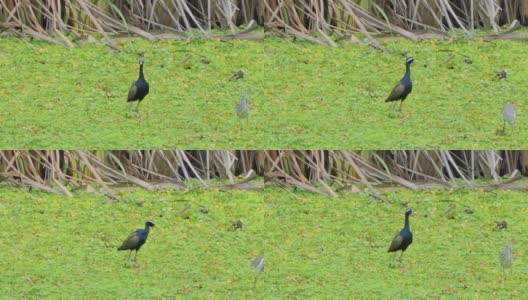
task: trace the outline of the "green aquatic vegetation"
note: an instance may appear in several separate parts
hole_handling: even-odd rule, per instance
[[[4,229],[0,237],[0,267],[3,271],[0,292],[7,298],[144,298],[165,299],[174,297],[251,299],[274,298],[333,298],[388,298],[429,298],[444,297],[473,298],[484,295],[495,298],[521,298],[528,268],[524,259],[528,208],[524,192],[442,191],[414,192],[403,190],[381,194],[388,202],[377,202],[365,195],[341,193],[337,199],[304,192],[294,192],[273,188],[260,192],[232,191],[160,191],[151,193],[140,190],[122,190],[116,194],[122,201],[110,200],[102,195],[76,194],[74,198],[2,188],[0,192],[0,215]],[[405,253],[401,264],[392,264],[392,254],[387,252],[391,240],[403,225],[404,204],[415,211],[410,221],[415,240]],[[128,254],[116,251],[122,241],[136,228],[142,228],[147,219],[152,219],[156,224],[138,255],[139,266],[126,263]],[[503,272],[497,257],[509,240],[513,242],[513,274]],[[250,262],[259,255],[264,255],[267,264],[255,282],[256,271]],[[499,230],[494,222],[508,220],[508,229]],[[230,222],[239,220],[243,223],[242,229],[234,229]],[[191,208],[184,214],[178,213],[189,204]],[[448,216],[444,212],[454,205]]]
[[[4,73],[0,86],[0,121],[3,125],[0,140],[1,148],[18,149],[140,149],[165,148],[206,149],[233,148],[253,145],[264,123],[264,119],[259,119],[263,91],[259,88],[266,75],[260,62],[263,55],[261,43],[242,41],[160,41],[152,43],[141,40],[124,40],[119,43],[120,51],[115,51],[103,46],[84,44],[72,49],[40,42],[29,42],[4,38],[0,44],[0,65]],[[140,117],[128,113],[127,94],[131,85],[138,77],[138,51],[145,51],[145,76],[150,85],[150,92],[140,105]],[[248,125],[240,130],[234,104],[248,91],[252,112]],[[234,80],[231,75],[238,70],[244,70],[244,79]],[[188,54],[192,55],[191,59],[181,63]]]
[[[277,291],[280,298],[331,298],[336,299],[351,298],[436,298],[440,297],[473,298],[485,297],[502,298],[521,297],[524,293],[528,267],[522,258],[526,253],[524,242],[528,236],[525,229],[528,224],[525,216],[528,210],[524,193],[500,191],[495,192],[467,191],[448,192],[444,191],[413,192],[405,190],[382,194],[390,203],[377,202],[367,196],[343,195],[336,199],[305,193],[272,190],[265,195],[268,209],[266,223],[269,233],[266,260],[265,286],[270,292]],[[387,253],[391,240],[403,226],[405,205],[415,210],[410,220],[410,226],[414,236],[414,241],[404,254],[402,263],[393,264],[393,253]],[[513,242],[515,260],[512,275],[503,273],[498,256],[509,240]],[[509,225],[507,229],[499,230],[494,221],[507,219]],[[455,204],[454,212],[448,219],[443,213],[451,204]]]
[[[252,287],[254,280],[254,271],[250,263],[252,258],[263,252],[265,228],[262,197],[258,193],[237,191],[177,192],[165,192],[149,193],[141,191],[123,192],[118,195],[124,202],[113,202],[102,196],[90,195],[76,195],[73,199],[33,192],[29,193],[20,191],[1,189],[0,194],[0,216],[6,229],[0,236],[2,279],[0,283],[0,292],[6,298],[133,298],[164,299],[192,295],[202,298],[209,298],[221,293],[227,295],[232,294],[242,298],[254,298],[257,292]],[[133,263],[127,264],[128,253],[116,251],[125,238],[137,228],[143,228],[147,219],[152,219],[156,224],[138,255],[139,266]],[[242,219],[244,227],[234,231],[228,221]],[[187,204],[191,205],[190,212],[185,216],[177,216],[178,211]]]
[[[382,42],[382,46],[391,52],[379,52],[367,46],[349,44],[339,48],[329,48],[301,42],[290,43],[280,40],[269,40],[264,46],[269,57],[265,60],[265,69],[275,77],[263,83],[268,94],[264,111],[271,111],[275,118],[268,123],[279,122],[282,128],[281,139],[272,145],[279,148],[312,149],[460,149],[478,148],[489,149],[522,147],[524,138],[528,133],[524,125],[527,119],[523,112],[523,105],[528,89],[525,79],[528,75],[528,60],[524,43],[503,41],[488,42],[479,40],[427,41],[389,40]],[[405,51],[416,60],[411,68],[413,91],[403,104],[403,116],[391,115],[391,103],[384,102],[396,82],[403,76],[405,69],[405,58],[400,54]],[[517,125],[522,128],[512,137],[501,132],[503,122],[501,112],[504,102],[514,102],[518,111]],[[508,76],[507,80],[497,80],[495,72],[507,69]],[[457,56],[449,63],[443,64],[453,53]]]
[[[82,44],[72,49],[40,42],[2,38],[0,45],[0,65],[4,73],[0,85],[0,120],[2,124],[1,147],[12,149],[128,149],[132,148],[229,149],[322,149],[469,149],[522,148],[528,135],[523,103],[527,93],[528,60],[524,43],[507,41],[458,40],[446,41],[431,40],[415,42],[397,39],[382,41],[382,46],[391,52],[379,52],[365,45],[345,44],[338,48],[331,48],[300,41],[293,42],[270,37],[262,41],[151,41],[124,39],[117,43],[122,52],[92,44]],[[391,89],[404,73],[404,50],[415,59],[412,69],[413,92],[404,103],[402,115],[391,115],[391,103],[384,102]],[[151,87],[150,93],[141,104],[141,117],[131,116],[127,113],[126,95],[131,84],[138,78],[138,51],[145,51],[145,75]],[[502,105],[512,101],[517,107],[516,130],[514,136],[502,133]],[[248,124],[240,124],[235,112],[235,103],[248,91],[251,111]],[[498,80],[494,73],[506,69],[508,76],[505,80]],[[243,69],[245,77],[236,81],[231,74]],[[186,62],[180,63],[189,53],[193,57]],[[449,63],[443,64],[453,54],[457,54]]]

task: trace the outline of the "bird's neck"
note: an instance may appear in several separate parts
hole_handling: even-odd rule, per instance
[[[409,78],[410,76],[410,64],[406,64],[406,71],[404,77]]]
[[[410,229],[409,221],[409,217],[407,214],[405,217],[405,221],[404,228]]]
[[[143,64],[140,64],[139,78],[140,78],[144,79],[143,68]]]
[[[151,227],[146,225],[144,230],[147,235],[148,235],[150,228]]]

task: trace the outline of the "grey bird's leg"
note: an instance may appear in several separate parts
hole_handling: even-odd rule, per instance
[[[254,281],[253,289],[254,287],[255,289],[257,281],[260,275],[260,273],[259,273],[255,276]]]

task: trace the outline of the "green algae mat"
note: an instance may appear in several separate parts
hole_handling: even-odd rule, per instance
[[[70,198],[3,188],[0,192],[0,215],[4,229],[0,235],[1,270],[0,293],[7,298],[41,299],[46,298],[129,298],[168,299],[186,297],[201,299],[284,299],[461,298],[521,299],[525,294],[528,270],[526,240],[528,206],[524,194],[519,192],[445,191],[412,192],[404,190],[384,193],[385,202],[377,202],[365,195],[343,193],[336,198],[270,188],[261,193],[240,191],[163,191],[152,193],[137,190],[123,191],[117,194],[119,201],[93,194],[78,194]],[[143,227],[145,221],[151,218],[156,224],[138,255],[138,263],[127,263],[128,253],[116,251],[120,244],[134,229]],[[415,239],[399,263],[387,250],[394,235],[403,227],[405,207],[415,210],[409,222]],[[508,241],[512,241],[514,258],[513,272],[501,270],[498,257]],[[254,285],[255,273],[249,262],[258,255],[265,255],[265,268]],[[508,228],[500,230],[494,222],[507,220]],[[241,220],[243,227],[235,230],[230,222]],[[179,211],[189,203],[190,208],[183,216]],[[454,209],[446,215],[445,210],[454,205]]]
[[[3,71],[0,87],[0,147],[6,149],[299,149],[506,149],[525,147],[528,136],[525,104],[528,93],[528,60],[526,43],[520,42],[471,40],[429,41],[387,40],[380,42],[387,52],[381,52],[364,45],[344,44],[336,49],[303,42],[268,38],[262,41],[166,41],[120,40],[117,51],[103,46],[82,43],[72,49],[37,41],[2,38],[0,44],[0,66]],[[392,113],[391,104],[384,101],[405,70],[403,52],[416,59],[411,68],[413,90],[405,102],[401,113]],[[150,93],[141,104],[139,115],[129,113],[126,101],[128,90],[138,76],[138,55],[139,51],[145,51],[145,76],[150,85]],[[509,125],[503,133],[502,107],[507,102],[513,102],[517,110],[514,135]],[[251,111],[248,121],[238,122],[234,104],[248,91]],[[500,81],[495,74],[504,69],[508,77]],[[241,70],[245,73],[242,79],[233,78],[233,74]]]

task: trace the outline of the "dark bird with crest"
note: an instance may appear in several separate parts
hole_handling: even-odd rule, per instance
[[[409,220],[409,216],[413,213],[412,209],[407,209],[405,212],[405,221],[403,229],[394,237],[389,248],[387,252],[396,252],[401,250],[400,261],[404,251],[412,244],[413,238],[412,232],[410,230]]]
[[[146,97],[149,92],[149,84],[145,79],[143,71],[144,57],[144,52],[140,52],[139,67],[140,65],[139,72],[139,77],[137,81],[133,83],[129,91],[127,101],[131,106],[131,102],[138,101],[136,108],[136,111],[138,111],[139,105],[142,100]]]
[[[150,228],[155,226],[153,221],[150,220],[145,223],[145,229],[138,229],[129,236],[122,244],[118,249],[118,251],[130,250],[129,256],[127,261],[130,262],[130,257],[133,250],[136,251],[134,259],[137,263],[137,253],[146,241],[149,234]]]
[[[414,61],[413,57],[406,58],[406,71],[403,77],[399,82],[392,90],[385,102],[391,102],[400,100],[400,110],[401,112],[403,102],[412,91],[412,86],[410,70],[410,66]],[[393,105],[393,111],[395,105],[396,101]]]

